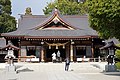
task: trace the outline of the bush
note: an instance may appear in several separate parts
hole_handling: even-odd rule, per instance
[[[116,50],[115,55],[118,60],[120,60],[120,50]],[[118,70],[119,68],[120,70],[120,61],[116,61],[118,62],[115,64]],[[120,47],[120,43],[118,46]]]
[[[120,50],[116,50],[115,54],[118,59],[120,59]]]
[[[118,62],[114,65],[116,65],[116,68],[120,70],[120,62]]]

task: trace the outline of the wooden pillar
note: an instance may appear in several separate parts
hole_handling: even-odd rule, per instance
[[[21,49],[20,49],[18,51],[18,62],[22,61],[21,60],[20,58],[21,54]],[[18,40],[18,43],[19,49],[20,47],[20,40]]]
[[[46,61],[44,59],[44,50],[42,46],[41,53],[41,62],[42,62]]]
[[[71,43],[70,48],[70,61],[73,61],[73,45]]]
[[[70,57],[70,46],[68,45],[66,45],[65,49],[66,47],[65,51],[66,49],[66,57],[64,58]]]
[[[45,60],[44,48],[43,46],[44,42],[41,42],[42,45],[41,50],[41,62],[44,62]]]
[[[94,43],[93,45],[94,39],[92,39],[92,47],[91,45],[92,49],[92,58],[94,58]]]
[[[73,61],[76,61],[77,60],[76,55],[76,48],[77,47],[73,46]]]
[[[22,61],[21,60],[20,57],[21,53],[20,52],[20,48],[18,51],[18,62]]]
[[[94,47],[92,45],[92,58],[94,58]]]

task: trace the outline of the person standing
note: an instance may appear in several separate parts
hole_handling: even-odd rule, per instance
[[[58,62],[60,62],[60,51],[58,49],[57,56]]]
[[[54,64],[56,61],[56,56],[55,51],[52,55],[52,60]]]
[[[68,71],[69,69],[70,62],[69,58],[66,58],[65,61],[65,71]]]

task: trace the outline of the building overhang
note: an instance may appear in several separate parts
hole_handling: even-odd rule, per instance
[[[25,40],[30,39],[36,39],[37,40],[46,39],[50,40],[55,39],[63,40],[64,39],[69,40],[69,39],[82,40],[87,39],[98,38],[98,36],[4,36],[5,38],[10,39],[27,39]]]

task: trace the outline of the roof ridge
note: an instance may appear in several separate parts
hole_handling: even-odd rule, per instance
[[[44,18],[51,16],[49,15],[21,15],[22,18],[29,18],[33,17],[34,18],[39,17],[37,18],[42,17],[46,17]],[[78,18],[88,18],[88,16],[86,15],[61,15],[65,17],[70,17],[75,18],[73,17]]]
[[[70,22],[67,21],[67,20],[65,20],[65,18],[63,18],[63,15],[60,14],[60,12],[56,9],[52,12],[52,15],[48,17],[48,19],[45,20],[43,23],[41,23],[39,25],[34,28],[31,29],[39,29],[40,27],[42,29],[45,28],[45,25],[48,25],[53,22],[54,19],[58,20],[58,22],[63,23],[63,25],[66,25],[68,29],[77,29],[77,28],[70,24]],[[57,19],[56,18],[57,18]],[[48,23],[49,23],[49,24]]]

